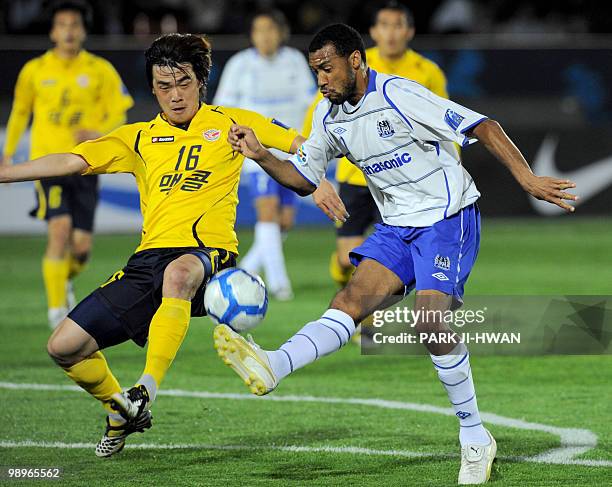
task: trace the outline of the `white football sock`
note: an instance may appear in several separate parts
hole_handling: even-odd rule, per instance
[[[355,324],[352,318],[344,312],[334,309],[329,309],[316,321],[307,324],[276,351],[266,352],[270,361],[272,369],[279,380],[300,368],[314,361],[318,358],[329,354],[338,350],[349,341],[355,330]]]
[[[269,222],[258,222],[255,227],[255,241],[260,250],[260,257],[264,269],[266,282],[271,292],[274,293],[280,290],[289,289],[291,286],[285,265],[280,228],[279,223]]]
[[[479,413],[469,360],[469,354],[466,345],[460,342],[449,354],[440,356],[430,355],[438,374],[439,378],[445,388],[456,415],[460,423],[460,431],[459,438],[462,446],[467,444],[488,445],[490,440],[482,423]]]

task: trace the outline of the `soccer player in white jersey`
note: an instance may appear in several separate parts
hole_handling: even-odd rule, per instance
[[[448,311],[461,304],[464,285],[475,261],[479,245],[480,219],[476,201],[479,195],[474,182],[459,160],[454,143],[465,145],[480,140],[494,157],[505,165],[526,192],[570,211],[574,208],[564,201],[578,198],[565,190],[576,186],[570,181],[534,175],[521,153],[495,121],[434,94],[417,83],[400,77],[377,73],[367,67],[362,39],[355,30],[345,24],[335,24],[322,29],[313,39],[309,48],[309,62],[317,77],[318,85],[325,98],[316,108],[311,136],[289,161],[282,161],[263,148],[249,127],[233,126],[228,137],[233,148],[254,160],[276,179],[300,194],[312,193],[323,176],[329,160],[343,154],[362,170],[384,221],[365,242],[351,252],[352,263],[358,267],[347,286],[338,293],[320,318],[307,324],[277,350],[267,352],[221,325],[215,329],[215,343],[220,355],[236,371],[255,394],[265,394],[273,390],[282,378],[318,358],[336,351],[348,342],[358,323],[384,304],[389,296],[416,289],[416,309],[423,309],[429,318],[443,313],[426,313],[430,310]],[[427,344],[431,359],[459,421],[461,452],[460,484],[478,484],[488,481],[497,444],[480,419],[467,349],[464,343],[453,344],[450,339],[456,336],[444,322],[416,322],[416,332],[433,334],[447,341]]]
[[[288,24],[283,14],[276,10],[262,10],[254,16],[251,25],[250,37],[254,47],[238,52],[226,63],[214,101],[216,104],[253,110],[293,127],[301,126],[301,121],[316,90],[313,78],[303,54],[297,50],[283,45],[287,41],[289,34]],[[295,214],[296,194],[270,177],[255,163],[247,160],[244,166],[244,173],[248,178],[250,190],[254,197],[257,216],[254,243],[238,265],[250,272],[258,273],[263,268],[268,289],[273,296],[281,300],[291,299],[293,295],[290,280],[286,269],[282,245],[282,234],[292,227]]]

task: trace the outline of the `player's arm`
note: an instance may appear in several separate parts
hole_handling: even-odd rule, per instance
[[[305,196],[310,194],[315,191],[316,186],[299,173],[293,164],[287,160],[281,160],[275,156],[262,145],[255,134],[254,130],[249,127],[233,124],[228,135],[228,141],[234,150],[240,153],[244,156],[258,163],[270,176],[283,185],[291,189],[301,196]],[[292,148],[301,137],[297,136],[292,144]]]
[[[489,152],[508,168],[514,177],[524,190],[536,198],[556,205],[570,212],[576,211],[574,207],[570,205],[565,201],[577,201],[579,197],[564,191],[570,188],[575,188],[576,184],[569,180],[535,175],[520,151],[504,131],[499,123],[488,118],[470,130],[468,134],[473,136],[483,143]]]
[[[89,166],[81,156],[70,153],[58,153],[44,156],[40,158],[20,164],[12,165],[0,166],[0,183],[5,183],[35,180],[83,173]]]
[[[385,94],[393,103],[406,124],[410,126],[414,136],[423,141],[453,141],[465,147],[479,139],[491,153],[508,168],[524,190],[536,198],[547,201],[571,212],[575,209],[564,201],[577,201],[577,196],[564,192],[565,190],[576,186],[571,181],[534,175],[522,154],[505,133],[499,124],[485,116],[456,103],[442,98],[421,86],[406,80],[398,79],[387,84]]]
[[[32,81],[33,67],[32,60],[24,66],[20,72],[15,86],[13,103],[7,126],[6,136],[1,164],[9,164],[17,148],[20,139],[28,125],[34,100],[34,89]]]

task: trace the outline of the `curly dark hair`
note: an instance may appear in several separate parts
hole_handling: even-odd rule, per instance
[[[153,83],[153,66],[164,66],[184,72],[183,64],[190,63],[198,81],[202,83],[202,87],[200,90],[200,98],[204,100],[207,85],[212,63],[211,56],[212,51],[210,42],[206,38],[191,34],[184,34],[172,33],[157,38],[145,52],[146,68],[146,74],[149,85],[152,89]]]
[[[326,26],[316,33],[311,41],[308,49],[309,53],[315,52],[329,44],[333,45],[337,54],[343,57],[348,56],[355,51],[359,51],[364,63],[366,60],[366,56],[364,43],[360,34],[353,28],[346,24],[339,23]]]

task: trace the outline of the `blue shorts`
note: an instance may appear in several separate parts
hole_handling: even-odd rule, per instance
[[[262,197],[267,197],[274,196],[278,197],[281,206],[296,206],[297,196],[295,192],[283,186],[267,174],[260,171],[252,172],[249,176],[250,190],[253,197],[255,199]]]
[[[408,290],[436,290],[455,297],[461,301],[464,291],[464,285],[476,260],[479,248],[480,234],[480,211],[475,203],[462,209],[457,213],[428,227],[400,227],[384,224],[376,224],[374,233],[360,246],[354,249],[350,254],[351,263],[356,266],[366,258],[375,260],[396,274],[402,281]]]

